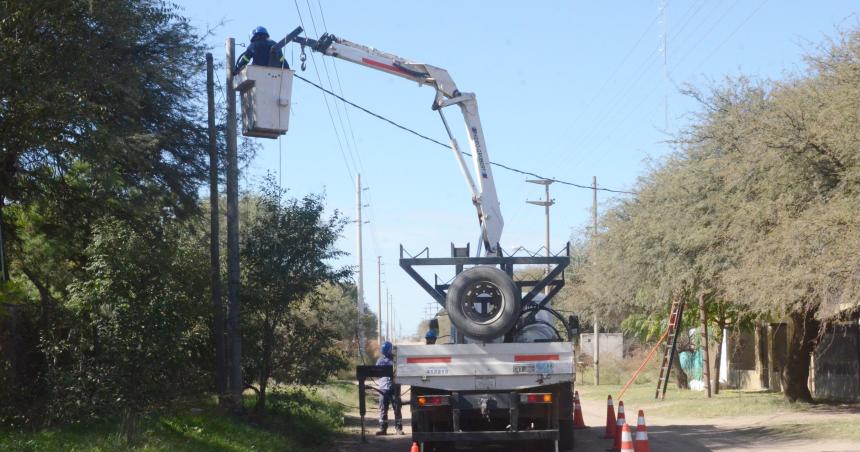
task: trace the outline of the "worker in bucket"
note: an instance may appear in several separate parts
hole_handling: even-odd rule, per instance
[[[388,408],[390,404],[394,412],[395,422],[395,427],[397,434],[403,435],[401,404],[400,393],[400,385],[392,384],[391,377],[382,377],[378,380],[379,400],[379,422],[380,428],[375,435],[386,435],[388,427]],[[381,347],[381,353],[382,355],[376,363],[377,366],[393,366],[393,346],[391,342],[385,341]]]
[[[270,61],[270,51],[272,47],[276,45],[276,42],[270,39],[268,32],[265,27],[259,26],[250,31],[250,42],[246,50],[239,57],[235,65],[234,72],[238,72],[248,64],[263,66],[267,66],[289,68],[282,51],[277,49],[274,61]]]

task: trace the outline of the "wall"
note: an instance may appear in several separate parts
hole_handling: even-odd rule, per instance
[[[600,349],[599,351],[601,360],[607,359],[620,360],[624,358],[624,339],[622,333],[599,333],[600,341],[599,345]],[[580,354],[585,356],[592,357],[593,353],[593,333],[582,333],[580,336]]]
[[[814,362],[814,381],[813,394],[816,399],[821,399],[841,401],[860,401],[860,330],[856,321],[849,323],[840,323],[828,325],[815,349]]]

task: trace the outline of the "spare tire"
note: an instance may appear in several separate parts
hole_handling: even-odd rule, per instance
[[[451,321],[465,336],[484,341],[489,341],[504,335],[513,327],[519,316],[521,305],[521,293],[508,274],[495,267],[479,266],[462,272],[457,276],[447,292],[446,307]]]

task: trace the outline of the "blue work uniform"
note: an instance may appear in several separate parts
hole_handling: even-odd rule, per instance
[[[253,65],[277,67],[289,68],[281,49],[277,50],[274,61],[270,61],[270,50],[277,43],[270,39],[257,39],[249,44],[247,49],[239,57],[235,65],[235,71],[239,71],[249,63]]]
[[[400,385],[393,384],[390,377],[381,377],[378,381],[378,388],[380,392],[379,401],[379,423],[381,431],[387,430],[388,426],[388,408],[390,404],[394,412],[395,420],[395,428],[402,431],[402,419],[400,391]],[[376,363],[377,366],[393,366],[394,364],[390,356],[382,356]]]

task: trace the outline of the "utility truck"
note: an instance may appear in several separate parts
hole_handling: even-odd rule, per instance
[[[440,114],[453,154],[470,192],[481,232],[474,254],[469,247],[451,247],[450,257],[430,257],[428,248],[413,256],[400,247],[400,266],[445,310],[453,327],[447,344],[395,346],[395,367],[359,366],[356,373],[360,383],[360,408],[363,419],[366,378],[393,375],[395,384],[410,386],[412,435],[423,451],[466,449],[477,443],[500,442],[510,451],[541,445],[550,450],[573,448],[573,383],[575,375],[573,339],[579,324],[574,316],[565,317],[551,308],[551,301],[564,284],[563,271],[569,263],[569,245],[556,255],[522,255],[505,252],[499,244],[504,224],[475,94],[460,91],[446,70],[428,64],[418,63],[325,33],[316,40],[302,36],[300,26],[275,45],[273,53],[290,42],[300,45],[303,70],[306,49],[390,74],[436,89],[431,108]],[[287,131],[293,70],[249,65],[234,78],[234,87],[242,96],[244,134],[252,136],[274,138]],[[458,106],[464,119],[474,174],[470,170],[442,110]],[[426,266],[447,267],[454,279],[429,281],[416,270]],[[548,269],[540,279],[514,280],[516,267],[539,265]]]

